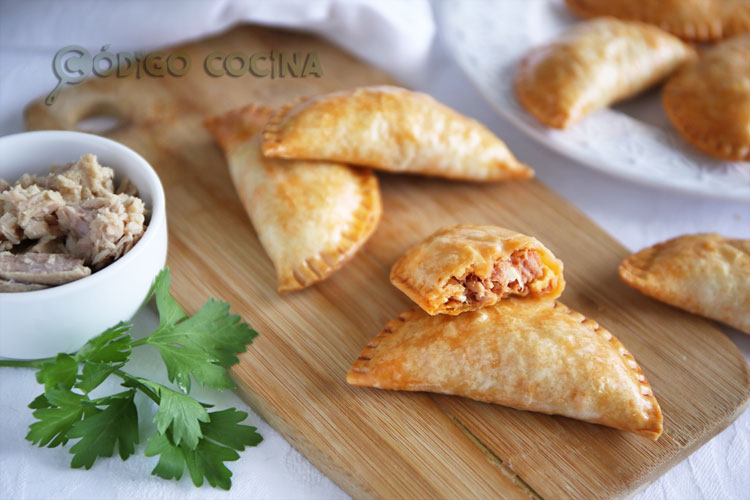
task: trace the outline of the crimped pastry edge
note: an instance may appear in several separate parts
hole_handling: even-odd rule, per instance
[[[478,121],[463,115],[432,97],[428,94],[399,87],[384,85],[367,87],[356,87],[352,89],[343,90],[317,96],[299,98],[279,108],[268,121],[263,130],[262,152],[265,157],[294,159],[298,156],[287,150],[281,137],[283,122],[292,109],[307,101],[331,94],[338,94],[353,93],[359,89],[366,88],[370,89],[380,88],[418,95],[428,99],[465,119],[469,120],[486,129],[490,134],[495,135],[485,125]],[[510,155],[511,161],[503,163],[503,167],[497,171],[503,175],[499,177],[493,176],[485,177],[470,175],[454,174],[450,172],[438,171],[403,171],[390,169],[373,162],[366,162],[358,163],[357,166],[398,174],[417,175],[460,181],[477,182],[483,183],[513,180],[526,180],[535,177],[535,172],[533,168],[517,159],[506,143],[498,137],[494,137],[501,142]]]
[[[286,158],[284,149],[281,145],[282,141],[280,135],[283,120],[292,108],[309,100],[310,98],[305,96],[294,100],[276,109],[264,126],[261,132],[262,136],[262,145],[261,147],[263,155],[272,158]]]
[[[352,236],[345,240],[346,244],[321,251],[289,269],[276,269],[277,277],[277,288],[279,293],[286,293],[303,289],[323,280],[344,265],[369,238],[376,229],[382,213],[382,204],[377,176],[369,169],[342,164],[354,172],[359,178],[359,184],[362,195],[362,203],[354,213],[355,217],[351,225],[343,234]],[[243,107],[234,109],[222,114],[206,118],[204,124],[213,134],[224,150],[230,149],[236,144],[249,140],[257,134],[262,132],[270,119],[274,117],[278,111],[266,106],[251,103]],[[249,125],[235,137],[230,138],[231,134],[224,127],[230,117],[240,122],[240,116],[253,116],[253,123],[259,125],[255,131]],[[302,98],[284,107],[291,107],[307,99]]]
[[[673,126],[688,142],[698,149],[712,156],[729,161],[750,161],[750,143],[742,144],[736,144],[723,140],[723,136],[718,134],[714,136],[700,132],[697,128],[691,126],[693,120],[684,113],[685,103],[679,99],[674,99],[673,87],[679,84],[680,72],[669,79],[662,90],[662,105]]]
[[[656,425],[651,427],[632,430],[620,429],[646,437],[655,441],[660,437],[663,431],[663,417],[660,406],[654,395],[653,391],[640,366],[629,351],[612,333],[597,322],[570,308],[557,300],[549,300],[552,309],[563,308],[563,312],[573,315],[594,332],[602,336],[613,346],[620,358],[631,370],[631,374],[640,389],[639,394],[647,399],[653,404],[648,414],[648,422]],[[419,313],[419,308],[414,307],[403,312],[389,322],[385,326],[361,351],[358,357],[353,363],[346,377],[347,383],[354,386],[375,387],[379,388],[369,376],[369,363],[377,352],[381,342],[385,338],[396,333],[412,318]],[[494,404],[498,404],[491,401],[485,401]]]
[[[517,97],[524,109],[532,115],[544,125],[557,129],[564,129],[582,117],[574,117],[568,112],[561,109],[553,110],[546,106],[539,106],[527,91],[528,75],[528,67],[530,59],[539,49],[539,46],[529,50],[522,58],[519,62],[514,75],[514,89]]]
[[[345,239],[346,244],[324,250],[306,259],[291,269],[291,274],[282,281],[279,275],[278,293],[286,293],[306,288],[325,279],[340,268],[355,255],[358,250],[363,246],[376,229],[382,213],[382,205],[377,177],[371,170],[359,167],[361,179],[360,185],[363,196],[362,203],[354,213],[355,217],[351,225],[343,234],[353,236]],[[351,170],[358,168],[347,165]]]
[[[644,17],[624,17],[619,19],[639,21],[654,25],[685,40],[700,42],[713,42],[734,36],[746,32],[750,32],[750,24],[742,24],[739,29],[733,29],[729,30],[725,29],[724,23],[720,21],[718,25],[707,22],[698,24],[690,23],[686,23],[678,25],[658,21],[652,18]],[[564,0],[570,10],[582,17],[587,18],[606,16],[618,17],[606,12],[598,12],[585,6],[578,0]]]

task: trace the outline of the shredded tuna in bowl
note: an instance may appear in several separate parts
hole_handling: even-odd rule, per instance
[[[33,291],[63,284],[83,278],[115,261],[129,251],[146,231],[146,206],[128,177],[123,177],[115,188],[115,171],[99,163],[96,155],[86,154],[76,161],[52,169],[47,175],[25,173],[13,185],[0,178],[0,293]]]

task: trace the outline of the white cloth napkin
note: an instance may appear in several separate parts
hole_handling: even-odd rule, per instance
[[[265,0],[258,1],[226,0],[211,1],[201,0],[164,1],[132,0],[127,2],[66,0],[47,0],[28,2],[0,1],[0,98],[0,136],[23,130],[22,109],[31,99],[47,95],[58,83],[51,67],[55,52],[68,45],[81,45],[94,55],[106,44],[111,52],[146,51],[218,33],[238,23],[254,23],[308,31],[319,34],[365,60],[385,69],[405,83],[414,85],[424,78],[426,60],[436,31],[429,3],[425,0]]]

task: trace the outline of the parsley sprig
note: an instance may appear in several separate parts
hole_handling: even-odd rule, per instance
[[[38,367],[36,378],[45,390],[29,404],[36,422],[31,424],[26,439],[41,447],[55,447],[77,439],[69,451],[73,456],[70,467],[90,469],[98,457],[111,457],[117,451],[122,460],[129,458],[140,441],[137,410],[134,400],[138,392],[158,405],[154,416],[157,432],[148,438],[144,455],[160,459],[151,473],[165,479],[180,479],[186,467],[194,484],[201,487],[205,478],[211,486],[230,489],[232,472],[223,464],[238,459],[245,446],[256,446],[262,439],[256,428],[240,424],[248,415],[234,408],[210,412],[211,405],[199,402],[189,395],[193,378],[201,385],[221,390],[235,387],[225,369],[238,362],[236,353],[243,352],[257,334],[239,316],[230,314],[228,303],[211,299],[192,317],[188,316],[169,292],[170,272],[165,268],[156,278],[148,298],[155,297],[160,320],[158,328],[146,337],[134,341],[129,334],[133,324],[121,322],[93,338],[74,354],[59,353],[56,358],[28,361],[0,360],[0,366]],[[122,371],[134,348],[146,345],[157,347],[165,364],[169,381],[176,384],[178,390]],[[111,376],[119,377],[124,391],[102,397],[92,398],[90,393]]]

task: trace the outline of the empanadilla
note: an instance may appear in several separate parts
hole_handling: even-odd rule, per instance
[[[264,129],[263,153],[269,157],[333,161],[353,164],[394,172],[419,174],[474,181],[498,181],[508,179],[525,179],[534,176],[531,168],[517,161],[504,143],[481,124],[458,113],[425,94],[390,86],[374,86],[336,92],[307,99],[288,106],[276,112]]]
[[[672,123],[685,138],[696,147],[709,154],[723,159],[735,161],[750,161],[750,35],[743,35],[723,42],[706,51],[697,62],[688,66],[670,78],[663,89],[663,105]]]
[[[392,283],[410,297],[427,313],[455,315],[491,305],[508,296],[550,297],[557,298],[564,289],[563,263],[536,239],[513,231],[495,226],[469,225],[456,225],[440,229],[420,243],[408,250],[392,267],[390,278]]]
[[[696,234],[678,237],[642,250],[625,259],[619,267],[620,278],[627,284],[647,295],[690,312],[723,322],[750,335],[750,240],[730,239],[717,234]]]
[[[613,18],[602,18],[577,24],[553,42],[533,49],[525,55],[519,64],[515,77],[515,90],[520,102],[526,110],[547,126],[563,129],[589,113],[604,108],[617,101],[633,96],[660,81],[693,56],[694,50],[678,38],[655,27],[644,23],[620,21]]]
[[[655,440],[662,433],[662,414],[648,382],[634,358],[610,332],[593,321],[551,299],[529,301],[512,298],[490,307],[456,316],[430,316],[415,307],[391,321],[362,351],[347,375],[348,384],[396,390],[425,391],[457,395],[481,401],[550,414],[556,414],[637,433]]]
[[[750,32],[750,1],[745,0],[565,0],[571,10],[585,17],[612,16],[627,20],[636,20],[651,23],[684,39],[700,41],[711,41],[741,33]]]
[[[280,160],[265,158],[261,153],[261,129],[274,111],[268,108],[251,105],[217,117],[207,119],[205,123],[224,150],[235,186],[263,246],[273,263],[277,274],[279,292],[288,292],[304,288],[327,277],[349,259],[374,231],[381,215],[381,202],[377,178],[371,171],[334,163]]]

